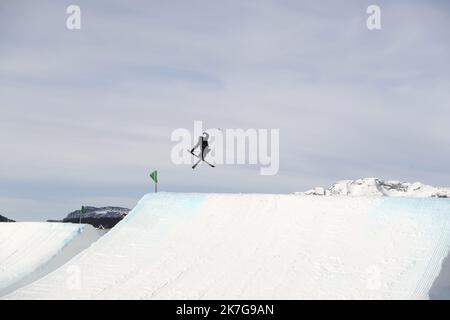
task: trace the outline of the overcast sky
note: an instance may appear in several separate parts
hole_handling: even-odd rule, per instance
[[[60,218],[83,205],[113,205],[131,207],[153,187],[147,173],[158,168],[161,190],[182,192],[259,192],[282,193],[305,190],[318,185],[326,186],[339,179],[354,179],[368,176],[449,186],[450,137],[448,124],[450,117],[450,4],[445,1],[261,1],[97,1],[11,1],[0,1],[0,214],[19,220],[39,220]],[[200,166],[194,172],[188,165],[176,166],[170,161],[170,152],[175,143],[170,140],[171,132],[178,128],[193,129],[193,120],[203,120],[205,127],[280,129],[280,170],[276,176],[260,176],[258,166]],[[66,28],[66,7],[71,4],[80,5],[82,12],[82,30],[71,31]],[[381,8],[382,30],[370,31],[366,28],[366,7],[377,3]]]

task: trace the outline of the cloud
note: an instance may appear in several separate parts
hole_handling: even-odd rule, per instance
[[[84,1],[76,1],[82,10],[82,30],[69,32],[65,27],[67,1],[55,3],[51,1],[18,1],[0,7],[0,140],[0,190],[5,198],[25,200],[19,207],[14,201],[1,202],[4,213],[32,219],[61,217],[81,204],[107,198],[111,205],[133,205],[140,196],[149,190],[148,170],[160,169],[161,188],[170,191],[263,192],[290,192],[330,183],[336,179],[375,176],[404,180],[422,180],[430,184],[449,184],[442,173],[449,159],[449,137],[445,130],[449,112],[449,5],[440,1],[378,1],[382,11],[382,31],[368,31],[365,26],[367,1],[353,1],[229,1],[220,4],[208,1]],[[226,166],[193,171],[188,167],[177,167],[170,162],[171,132],[179,127],[192,128],[194,120],[203,120],[205,126],[228,128],[280,128],[280,173],[271,177],[258,176],[258,167]]]

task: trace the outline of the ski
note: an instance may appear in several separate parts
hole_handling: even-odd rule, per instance
[[[209,166],[214,167],[215,167],[214,165],[203,159],[201,159],[201,157],[195,154],[189,150],[187,151],[192,154],[194,156],[200,159],[209,165]],[[192,169],[196,169],[194,168],[201,162],[198,162],[192,166]]]

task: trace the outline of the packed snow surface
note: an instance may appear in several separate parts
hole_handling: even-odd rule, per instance
[[[409,183],[410,182],[387,181],[376,178],[363,178],[365,179],[351,180],[342,180],[335,183],[329,188],[317,187],[305,192],[298,192],[295,194],[306,195],[344,196],[379,196],[402,197],[425,197],[446,198],[450,198],[450,188],[435,187],[423,184],[419,182]]]
[[[0,293],[6,288],[14,284],[41,268],[60,252],[72,241],[83,232],[85,225],[39,222],[17,222],[15,223],[0,223]]]
[[[158,193],[146,195],[128,215],[108,233],[62,267],[41,279],[5,297],[9,299],[274,299],[282,298],[289,299],[345,299],[354,298],[365,299],[428,298],[430,289],[440,273],[441,263],[449,252],[450,234],[450,200],[442,199],[323,197],[300,197],[295,195],[197,194]]]

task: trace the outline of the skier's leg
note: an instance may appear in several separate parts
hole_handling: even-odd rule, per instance
[[[201,159],[204,160],[205,160],[206,155],[212,150],[207,146],[208,147],[206,147],[202,150]]]
[[[203,142],[202,137],[199,137],[198,141],[194,147],[190,150],[190,153],[194,154],[195,148],[196,150],[199,146],[201,149],[202,142],[202,140]]]

